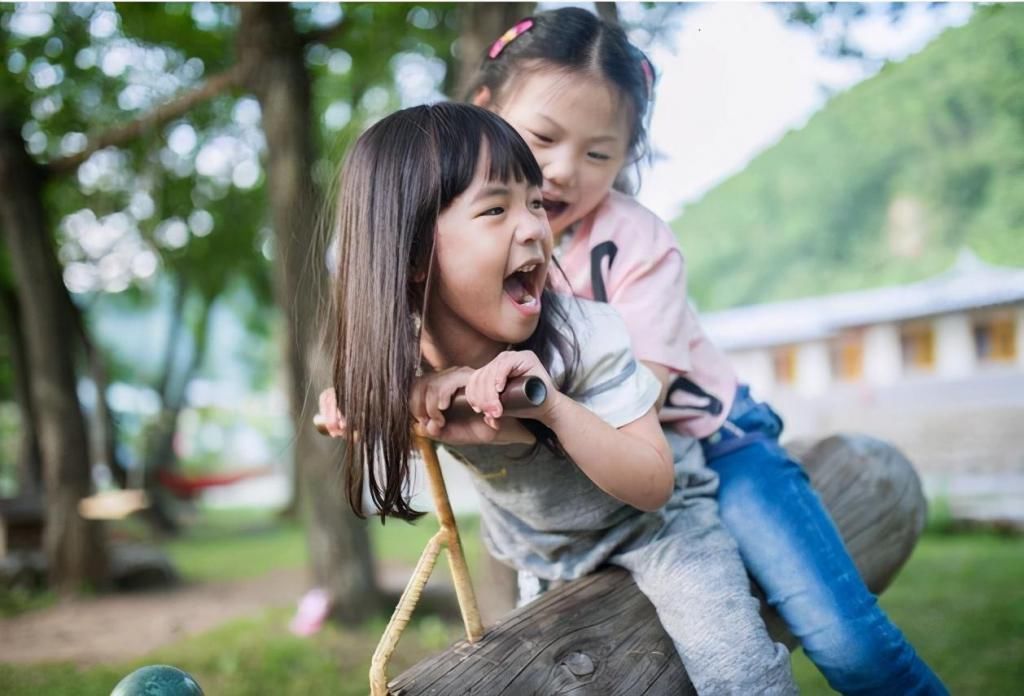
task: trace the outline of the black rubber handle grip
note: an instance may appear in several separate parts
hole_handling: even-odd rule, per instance
[[[502,406],[508,409],[524,408],[543,404],[547,397],[547,387],[541,378],[534,376],[529,376],[511,379],[499,396]],[[445,412],[446,418],[450,420],[461,420],[475,415],[461,389],[455,395],[450,406]]]

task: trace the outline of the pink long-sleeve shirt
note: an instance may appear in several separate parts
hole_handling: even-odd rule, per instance
[[[557,269],[551,273],[557,288],[579,296],[608,303],[619,312],[626,324],[637,359],[665,365],[673,372],[673,378],[660,412],[660,419],[679,431],[697,438],[705,437],[716,431],[726,418],[737,386],[737,378],[727,358],[707,339],[687,298],[685,260],[669,227],[660,218],[627,195],[612,191],[597,208],[575,226],[570,238],[563,240],[558,258],[571,287],[566,289]]]

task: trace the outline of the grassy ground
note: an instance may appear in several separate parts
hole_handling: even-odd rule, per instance
[[[1024,674],[1024,538],[987,535],[944,535],[926,533],[910,562],[883,597],[882,604],[956,695],[1017,693]],[[228,624],[208,633],[161,649],[136,662],[78,670],[69,665],[19,666],[0,664],[0,693],[15,696],[40,694],[107,694],[119,678],[143,664],[172,663],[195,675],[208,694],[365,694],[370,653],[383,628],[385,616],[358,627],[330,627],[311,639],[297,639],[287,632],[288,608]],[[187,577],[200,579],[232,578],[305,562],[305,540],[297,525],[279,525],[267,530],[267,522],[242,513],[209,515],[188,539],[169,545],[169,552]],[[391,671],[392,675],[459,638],[459,628],[429,616],[417,618],[403,637]],[[412,564],[435,527],[428,518],[414,527],[401,523],[370,526],[378,557]],[[832,693],[801,653],[794,655],[794,666],[803,694]],[[472,564],[479,547],[474,519],[462,523]]]
[[[947,684],[954,695],[998,695],[1020,693],[1020,685],[1024,680],[1024,538],[977,534],[950,535],[926,534],[917,547],[911,560],[880,600],[887,613],[902,629],[917,650]],[[833,693],[801,651],[794,656],[794,668],[803,694],[829,694]]]
[[[184,579],[191,581],[230,580],[256,576],[276,568],[300,567],[305,564],[307,557],[304,533],[300,523],[276,520],[267,510],[205,510],[182,538],[167,542],[163,547]]]
[[[0,664],[0,692],[8,696],[93,696],[105,696],[122,677],[137,668],[149,664],[172,664],[191,673],[210,696],[337,694],[341,696],[366,696],[366,677],[373,648],[384,628],[383,618],[352,629],[329,627],[310,639],[296,638],[286,631],[291,609],[276,609],[252,618],[233,622],[205,634],[159,650],[135,662],[79,670],[69,665],[60,664],[28,667]],[[391,674],[396,674],[427,656],[440,650],[458,638],[458,627],[445,624],[436,618],[424,617],[413,622],[403,637],[392,663]]]

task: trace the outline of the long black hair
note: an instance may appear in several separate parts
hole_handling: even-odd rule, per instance
[[[439,215],[471,185],[482,152],[488,152],[488,178],[542,185],[542,173],[527,145],[510,125],[486,110],[466,104],[445,103],[408,108],[381,119],[357,140],[343,164],[337,208],[338,265],[333,302],[334,332],[333,382],[350,437],[343,464],[349,505],[361,517],[364,476],[378,514],[412,519],[420,515],[409,504],[409,469],[412,418],[409,397],[420,359],[418,339],[429,289],[436,224]],[[553,297],[549,284],[544,290],[537,330],[517,349],[533,351],[549,367],[558,353],[567,368],[565,382],[571,381],[578,354],[575,336],[568,324],[564,306]],[[555,435],[539,422],[523,421],[539,442],[560,452]]]

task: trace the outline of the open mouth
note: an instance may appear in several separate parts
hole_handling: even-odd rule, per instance
[[[543,206],[548,215],[549,219],[556,217],[565,211],[568,207],[568,203],[558,200],[545,197],[543,199]]]
[[[520,308],[527,309],[539,307],[541,294],[543,287],[544,262],[540,260],[532,260],[523,264],[505,278],[503,284],[504,293]]]

